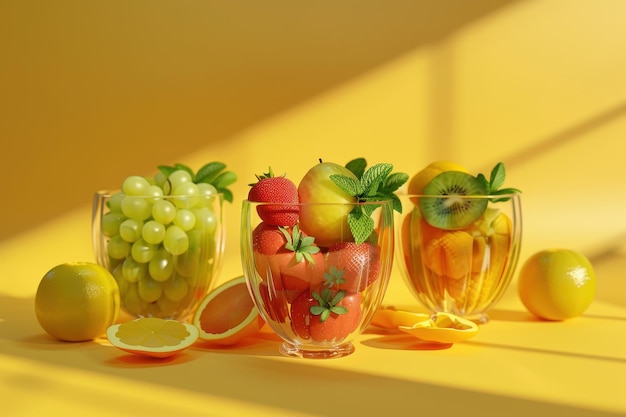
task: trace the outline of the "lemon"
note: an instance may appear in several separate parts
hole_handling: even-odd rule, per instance
[[[97,264],[86,262],[66,263],[56,266],[46,273],[40,282],[35,297],[35,310],[37,319],[42,328],[50,335],[60,340],[74,342],[91,340],[104,334],[106,330],[117,318],[120,307],[120,298],[118,285],[109,271]]]
[[[584,313],[594,299],[596,288],[596,279],[593,267],[589,260],[582,254],[573,250],[556,248],[539,251],[527,259],[520,269],[518,280],[518,294],[525,307],[533,314],[540,318],[547,320],[559,321],[578,316]]]
[[[264,322],[249,293],[244,276],[240,276],[225,282],[210,292],[203,298],[193,316],[193,323],[199,330],[199,339],[210,344],[225,345],[233,345],[252,335],[256,334],[263,326]]]
[[[112,325],[106,330],[107,337],[112,345],[126,352],[141,355],[159,358],[166,358],[175,355],[192,346],[198,338],[199,332],[194,325],[174,320],[150,317],[142,317],[125,323]]]
[[[408,193],[411,194],[418,195],[422,194],[425,187],[434,177],[443,172],[450,171],[458,171],[467,173],[468,171],[465,167],[457,163],[449,161],[445,161],[436,161],[431,163],[414,175],[409,182],[408,187]]]

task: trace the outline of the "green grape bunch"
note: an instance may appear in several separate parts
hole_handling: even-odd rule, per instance
[[[124,179],[120,191],[112,195],[106,203],[108,211],[101,216],[100,230],[106,239],[106,258],[104,262],[119,283],[122,300],[122,306],[128,313],[138,316],[147,316],[176,319],[190,311],[208,289],[210,277],[218,265],[223,245],[220,211],[223,200],[232,202],[233,194],[227,187],[236,181],[237,177],[232,171],[225,171],[225,164],[213,162],[203,166],[196,174],[185,165],[159,166],[159,171],[152,177],[132,175]]]

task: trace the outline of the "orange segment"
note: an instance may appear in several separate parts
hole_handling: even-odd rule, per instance
[[[107,330],[107,338],[113,346],[130,353],[160,358],[169,357],[179,353],[191,346],[198,338],[199,333],[196,327],[190,324],[177,321],[151,317],[136,319],[125,323],[112,325]]]
[[[446,233],[439,237],[431,240],[426,249],[426,257],[424,261],[433,272],[439,275],[454,279],[460,279],[466,277],[472,268],[472,257],[473,239],[471,235],[464,231],[455,231]]]
[[[254,335],[260,330],[264,323],[248,291],[245,278],[241,276],[224,283],[206,295],[200,303],[193,317],[193,324],[199,329],[199,338],[206,342],[221,345],[233,345],[250,336]]]

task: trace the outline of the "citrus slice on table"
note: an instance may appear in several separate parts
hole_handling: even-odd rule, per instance
[[[478,325],[471,321],[449,313],[440,312],[434,315],[401,310],[390,306],[380,308],[376,313],[372,321],[372,325],[390,329],[397,329],[425,341],[437,342],[446,344],[460,342],[468,339],[474,336],[478,333],[479,329]]]
[[[198,338],[199,332],[197,328],[190,324],[173,320],[149,317],[144,317],[120,324],[111,325],[107,330],[107,338],[113,346],[130,353],[160,358],[169,357],[179,353],[191,346]]]
[[[478,333],[479,329],[478,325],[471,321],[449,313],[439,312],[433,317],[427,320],[417,322],[409,326],[398,326],[399,330],[425,341],[428,341],[447,344],[461,342],[473,337]]]
[[[244,276],[239,276],[224,283],[208,293],[201,301],[193,317],[193,324],[199,329],[199,338],[203,341],[213,344],[222,345],[233,345],[257,333],[263,327],[264,322],[249,293]]]

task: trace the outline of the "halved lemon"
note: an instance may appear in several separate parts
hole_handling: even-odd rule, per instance
[[[130,353],[160,358],[170,357],[181,352],[189,347],[198,339],[199,333],[198,329],[190,324],[173,320],[169,320],[158,318],[144,317],[120,324],[116,324],[109,327],[106,333],[108,339],[113,346]]]
[[[263,327],[264,322],[248,291],[244,275],[227,281],[208,293],[201,301],[193,316],[193,323],[199,331],[199,338],[203,341],[213,344],[222,345],[233,345],[257,333]]]

